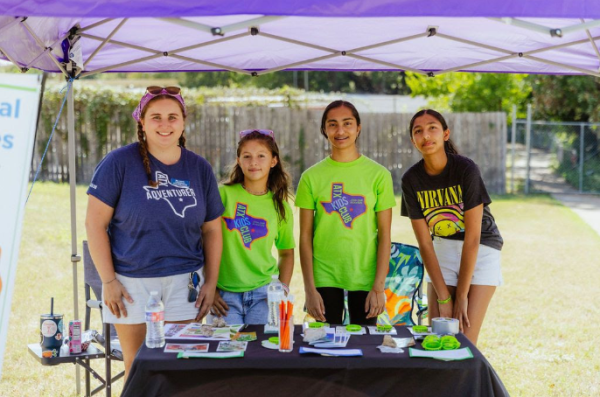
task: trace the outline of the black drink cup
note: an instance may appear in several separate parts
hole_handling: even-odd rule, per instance
[[[63,343],[63,314],[42,314],[40,320],[40,344],[42,348],[42,357],[48,358],[53,357],[58,357],[60,354],[60,349]]]

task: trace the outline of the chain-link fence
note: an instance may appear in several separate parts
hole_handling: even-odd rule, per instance
[[[537,193],[541,192],[550,193],[600,193],[600,123],[530,121],[528,129],[527,120],[517,119],[513,130],[514,142],[509,132],[509,143],[507,156],[511,170],[509,191],[514,192]]]

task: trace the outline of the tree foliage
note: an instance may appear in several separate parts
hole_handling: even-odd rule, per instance
[[[520,114],[524,113],[526,106],[526,102],[532,92],[527,80],[527,75],[509,74],[479,73],[447,73],[432,78],[409,72],[406,78],[406,83],[410,89],[412,96],[424,96],[430,99],[430,105],[442,111],[469,112],[504,111],[511,115],[513,104],[516,104]]]
[[[268,89],[276,89],[287,86],[301,88],[308,91],[325,92],[363,93],[384,94],[408,94],[409,90],[404,81],[404,74],[392,72],[344,72],[322,71],[307,71],[308,86],[305,86],[305,71],[281,71],[257,76],[256,77],[230,72],[192,73],[180,73],[175,76],[182,85],[188,87],[246,87],[251,86]]]
[[[600,80],[591,76],[561,76],[533,75],[529,78],[532,89],[534,118],[544,120],[598,122],[600,118]]]

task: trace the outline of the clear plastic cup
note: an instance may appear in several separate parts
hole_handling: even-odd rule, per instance
[[[294,328],[293,315],[286,321],[281,321],[279,327],[279,351],[282,352],[288,353],[293,350],[294,334]]]

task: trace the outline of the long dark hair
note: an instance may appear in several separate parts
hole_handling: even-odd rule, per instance
[[[413,129],[414,123],[416,119],[426,114],[430,115],[437,119],[441,124],[444,131],[448,130],[448,126],[443,116],[438,112],[432,109],[423,109],[415,114],[412,118],[409,125],[409,135],[412,139],[413,135],[412,131]],[[455,154],[459,154],[457,149],[454,143],[449,139],[444,142],[444,149],[446,153]]]
[[[148,148],[143,127],[141,122],[138,122],[138,128],[137,132],[139,144],[139,151],[142,158],[145,170],[148,178],[148,184],[153,187],[158,187],[158,182],[154,181],[152,176],[148,154]],[[169,99],[177,103],[181,110],[185,122],[185,113],[181,103],[172,97],[167,95],[160,95],[151,99],[142,110],[139,118],[143,119],[150,104],[157,100],[165,98]],[[179,147],[185,148],[186,141],[185,134],[185,128],[179,140]]]
[[[357,126],[361,125],[360,115],[356,108],[352,103],[342,100],[337,100],[330,103],[325,109],[322,116],[321,125],[321,134],[326,138],[328,138],[326,132],[326,126],[327,116],[329,111],[335,108],[341,107],[345,107],[351,110],[353,116],[357,122]],[[358,135],[357,138],[358,141]]]
[[[291,184],[291,178],[285,169],[284,165],[280,157],[278,146],[274,139],[257,131],[245,135],[238,143],[237,152],[237,158],[239,158],[243,147],[247,142],[254,140],[259,141],[269,149],[273,157],[278,160],[276,165],[270,169],[267,184],[267,189],[271,191],[273,195],[273,200],[274,206],[278,214],[278,222],[286,220],[286,213],[284,204],[291,196],[290,188]],[[228,180],[223,184],[229,186],[244,182],[244,175],[242,170],[238,163],[232,164]]]

